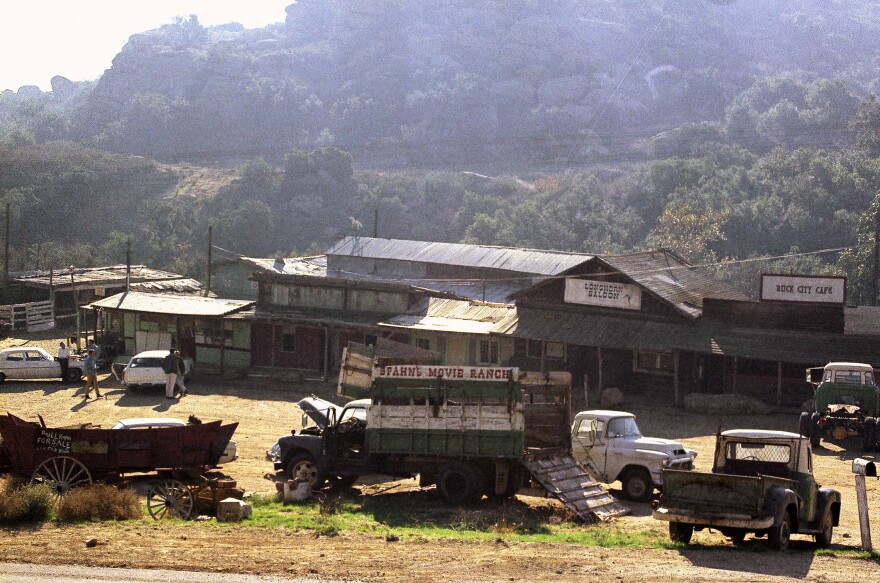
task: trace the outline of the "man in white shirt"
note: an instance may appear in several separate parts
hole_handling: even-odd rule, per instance
[[[61,381],[64,382],[67,380],[67,376],[69,364],[69,357],[70,353],[69,349],[63,341],[60,343],[57,355],[57,359],[60,364],[60,371]]]

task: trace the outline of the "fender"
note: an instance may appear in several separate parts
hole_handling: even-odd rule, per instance
[[[291,435],[280,438],[278,442],[281,449],[280,453],[281,463],[286,464],[292,452],[305,451],[312,455],[316,462],[321,460],[323,452],[323,440],[321,436],[311,435]]]
[[[841,500],[841,496],[839,491],[828,488],[821,488],[818,493],[817,500],[816,524],[823,519],[825,509],[831,506],[834,526],[839,526],[839,519]]]
[[[773,526],[778,526],[782,521],[783,516],[789,506],[792,505],[797,509],[798,501],[798,497],[796,493],[789,489],[774,487],[770,489],[766,503],[768,512],[774,519]],[[798,532],[798,525],[797,523],[799,518],[796,511],[791,527],[793,532]]]

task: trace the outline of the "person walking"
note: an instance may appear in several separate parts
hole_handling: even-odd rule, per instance
[[[166,376],[166,399],[173,399],[177,380],[178,360],[175,354],[175,350],[172,348],[162,362],[162,369]]]
[[[94,340],[90,338],[87,342],[87,350],[94,350],[96,362],[100,359],[100,348],[95,344]]]
[[[176,370],[176,380],[175,385],[180,388],[180,396],[187,396],[188,391],[184,384],[185,378],[186,366],[179,350],[175,350],[174,353],[176,360],[177,369]]]
[[[64,382],[67,380],[67,376],[69,365],[69,359],[70,353],[69,349],[63,341],[61,341],[59,347],[57,354],[57,359],[60,365],[60,371],[61,381]]]
[[[83,363],[83,369],[87,379],[86,388],[85,399],[89,398],[92,388],[94,388],[96,396],[96,399],[103,397],[102,396],[98,389],[97,372],[97,364],[94,350],[89,349],[88,354]]]

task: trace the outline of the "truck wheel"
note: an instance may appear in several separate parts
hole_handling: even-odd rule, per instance
[[[785,511],[779,525],[771,527],[769,535],[769,542],[772,548],[781,551],[786,551],[789,547],[791,531],[790,521],[790,517],[787,511]]]
[[[693,525],[676,522],[669,522],[669,532],[670,540],[673,542],[685,544],[689,544],[693,533]]]
[[[821,429],[818,424],[819,418],[819,413],[813,413],[810,418],[811,422],[810,442],[813,448],[819,447],[820,443],[821,433]]]
[[[441,468],[437,480],[437,486],[444,501],[452,505],[458,505],[474,503],[481,498],[484,490],[482,473],[472,465],[467,463],[452,463]]]
[[[292,457],[288,463],[286,471],[286,475],[293,480],[305,481],[309,483],[313,489],[320,488],[323,484],[323,479],[319,477],[319,473],[315,461],[309,454],[301,453]]]
[[[877,426],[875,418],[869,417],[865,419],[863,426],[863,439],[862,450],[865,452],[870,452],[874,450],[876,437],[876,430]]]
[[[645,502],[649,500],[653,493],[653,484],[649,472],[643,468],[632,468],[626,472],[622,479],[623,492],[626,497],[631,500],[641,502]]]
[[[806,437],[811,437],[812,431],[812,425],[810,413],[806,412],[802,412],[799,419],[799,432],[801,436]]]
[[[825,510],[821,525],[821,532],[815,535],[815,541],[818,547],[825,548],[831,545],[833,534],[833,514],[829,505]]]

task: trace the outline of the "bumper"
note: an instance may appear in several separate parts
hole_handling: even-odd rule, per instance
[[[747,515],[737,515],[733,514],[719,515],[702,514],[698,516],[682,511],[661,508],[654,511],[652,515],[654,519],[700,526],[711,527],[737,528],[748,530],[763,530],[771,527],[774,521],[774,517],[755,517]]]

